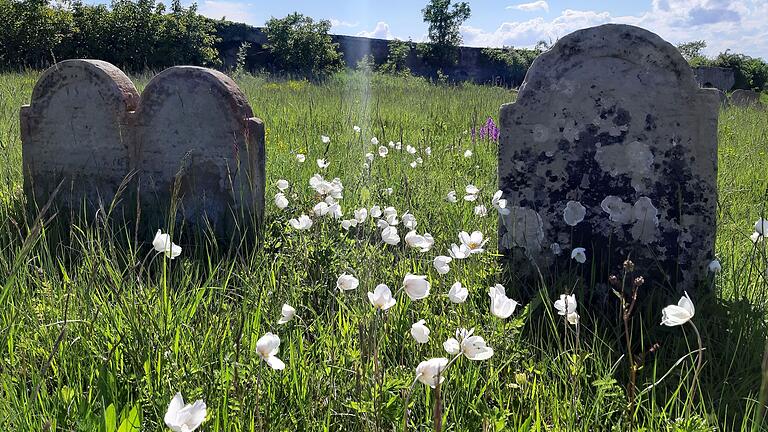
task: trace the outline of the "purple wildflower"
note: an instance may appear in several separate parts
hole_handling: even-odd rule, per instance
[[[485,139],[491,141],[498,142],[499,138],[499,130],[491,117],[489,117],[484,125],[480,129],[478,135],[480,139]],[[472,134],[474,138],[475,135],[475,131],[473,127]]]

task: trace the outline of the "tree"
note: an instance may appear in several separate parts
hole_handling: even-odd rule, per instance
[[[388,43],[388,56],[386,61],[380,68],[381,71],[393,74],[403,74],[408,75],[410,71],[407,65],[407,58],[410,53],[412,45],[410,41],[407,42],[395,39]]]
[[[708,61],[702,51],[706,48],[707,44],[705,40],[699,40],[683,43],[678,45],[677,48],[684,58],[693,66],[704,65]]]
[[[341,55],[337,50],[338,44],[333,43],[330,34],[331,22],[327,20],[314,21],[311,17],[295,12],[281,19],[271,18],[266,24],[265,33],[269,42],[265,46],[274,58],[274,66],[282,72],[293,73],[311,77],[321,77],[338,70],[343,66]]]
[[[450,0],[431,0],[422,11],[424,22],[429,23],[428,34],[431,44],[428,45],[427,56],[443,65],[455,63],[456,58],[456,49],[462,42],[460,30],[460,25],[470,17],[471,11],[468,2],[461,2],[452,5]]]

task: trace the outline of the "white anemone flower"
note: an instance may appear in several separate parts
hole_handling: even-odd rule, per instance
[[[511,316],[518,304],[516,301],[511,299],[506,296],[505,289],[502,284],[497,284],[489,289],[489,296],[491,300],[491,313],[498,318],[505,319]]]
[[[290,321],[294,318],[297,310],[288,304],[286,303],[282,305],[281,312],[281,317],[278,321],[278,324],[284,324]]]
[[[467,246],[463,244],[459,245],[456,244],[452,244],[449,252],[452,258],[457,259],[465,259],[471,255],[471,250]]]
[[[362,223],[366,220],[368,215],[368,211],[365,207],[354,210],[354,218],[358,223]]]
[[[330,137],[323,135],[321,135],[321,141],[326,144],[330,143],[331,140]]]
[[[442,275],[446,274],[451,270],[449,265],[452,260],[452,257],[440,255],[435,257],[433,261],[433,265],[437,272]]]
[[[554,302],[554,308],[558,311],[558,315],[565,316],[576,311],[577,306],[577,302],[574,294],[569,295],[561,294],[559,300]]]
[[[448,293],[449,300],[453,303],[458,304],[465,302],[468,297],[469,293],[467,289],[462,286],[461,282],[457,281],[451,287]]]
[[[361,132],[361,128],[359,126],[355,125],[354,127],[353,125],[353,129],[355,133],[359,133]]]
[[[410,332],[413,338],[419,343],[423,344],[428,343],[429,339],[430,329],[425,325],[425,321],[426,320],[422,319],[412,325]]]
[[[755,223],[754,227],[754,231],[758,233],[762,236],[768,236],[768,221],[767,219],[759,218]]]
[[[313,213],[317,216],[324,216],[328,214],[330,209],[330,207],[328,203],[324,201],[322,201],[318,203],[313,207]]]
[[[413,248],[417,248],[421,250],[421,252],[426,252],[430,250],[434,243],[434,240],[430,234],[426,233],[422,235],[417,234],[415,230],[412,230],[407,233],[405,237],[405,241],[407,245]]]
[[[417,226],[417,222],[415,216],[407,212],[402,215],[401,219],[405,227],[412,230],[413,229]]]
[[[684,292],[684,296],[680,298],[677,305],[670,305],[664,308],[662,312],[662,319],[661,324],[672,327],[682,325],[686,323],[692,319],[695,313],[695,308],[693,303],[687,293],[688,292]]]
[[[391,187],[389,187],[382,190],[386,195],[390,195],[390,197],[393,193],[393,188]]]
[[[402,148],[402,144],[399,140],[397,143],[396,141],[394,148],[397,150],[401,150]]]
[[[413,161],[409,163],[410,167],[415,169],[418,165],[419,164],[415,161]]]
[[[577,312],[572,312],[567,315],[566,318],[569,323],[569,324],[576,325],[579,323],[580,317]]]
[[[484,252],[484,246],[488,240],[483,238],[483,234],[479,231],[474,231],[470,234],[465,231],[459,232],[459,239],[464,246],[469,250],[471,254],[481,253]]]
[[[378,218],[382,216],[382,211],[380,206],[379,205],[375,205],[371,207],[370,212],[370,216],[374,218]]]
[[[356,289],[359,285],[359,280],[353,276],[345,273],[343,273],[338,277],[337,282],[337,288],[341,291],[347,291]]]
[[[455,203],[458,201],[456,193],[456,191],[452,190],[447,194],[446,198],[446,202],[447,201],[450,203]]]
[[[464,152],[464,156],[465,158],[469,158],[472,157],[473,153],[472,151],[468,149]]]
[[[289,186],[289,182],[287,180],[283,179],[279,179],[276,183],[276,187],[282,192],[286,190]]]
[[[158,229],[152,242],[154,250],[159,253],[164,253],[167,258],[174,259],[180,255],[183,249],[180,246],[173,243],[169,234],[165,233]]]
[[[365,154],[365,158],[370,162],[372,162],[374,158],[374,154],[370,152],[369,152]]]
[[[395,146],[395,145],[394,141],[389,141],[388,145],[390,148],[394,148]]]
[[[480,204],[480,205],[475,206],[474,210],[474,214],[479,217],[485,217],[488,215],[488,211],[485,205]]]
[[[379,145],[379,141],[377,137],[372,137],[370,141],[372,145],[376,146]]]
[[[385,158],[389,152],[389,149],[385,146],[379,146],[378,149],[378,153],[380,157]]]
[[[356,227],[358,223],[355,219],[349,219],[347,220],[342,220],[341,225],[342,228],[347,231],[353,227]]]
[[[405,277],[403,283],[404,290],[410,299],[414,301],[426,298],[430,292],[430,284],[425,275],[415,275],[408,273]]]
[[[476,200],[478,195],[480,191],[477,187],[471,184],[465,187],[465,191],[466,193],[463,200],[472,202]]]
[[[279,352],[280,338],[276,335],[268,331],[266,334],[257,340],[256,346],[256,350],[260,358],[264,360],[269,366],[276,370],[283,370],[285,367],[285,363],[276,356]]]
[[[289,201],[283,193],[276,193],[274,197],[274,201],[276,206],[280,209],[284,209],[289,205]]]
[[[396,304],[396,300],[392,295],[392,293],[388,286],[384,284],[380,284],[375,287],[374,292],[367,292],[368,298],[373,307],[378,309],[385,310],[389,309]]]
[[[381,235],[382,241],[387,244],[392,245],[396,245],[400,242],[400,238],[397,231],[396,227],[392,226],[387,226],[382,230]]]
[[[296,159],[298,163],[304,163],[306,159],[306,157],[304,154],[298,153],[300,154],[296,154]]]
[[[571,254],[571,258],[577,261],[578,263],[583,264],[587,261],[586,252],[585,248],[581,247],[578,247],[573,249]]]
[[[205,403],[202,399],[198,400],[191,404],[185,404],[181,393],[178,391],[169,404],[164,419],[165,424],[174,432],[192,432],[198,428],[206,418],[207,412],[207,408]]]
[[[508,215],[511,213],[507,206],[507,200],[502,197],[504,191],[498,190],[494,194],[492,198],[492,206],[497,209],[498,213],[503,216]]]
[[[316,162],[318,167],[322,169],[326,169],[330,164],[326,159],[317,159]]]
[[[432,151],[431,147],[427,147],[424,149],[424,153],[428,156],[431,156],[432,152]]]
[[[415,154],[417,151],[418,150],[414,147],[410,145],[407,145],[406,147],[406,151],[410,154]]]
[[[434,358],[420,362],[416,369],[416,379],[424,384],[434,388],[439,384],[440,384],[444,381],[445,377],[444,373],[449,362],[448,358]]]
[[[718,259],[713,259],[708,265],[708,271],[712,273],[718,273],[722,270],[722,266]]]
[[[443,345],[444,349],[451,355],[457,355],[460,353],[470,360],[477,361],[486,360],[493,356],[494,352],[492,348],[488,347],[486,341],[480,336],[473,335],[474,329],[468,330],[464,328],[456,329],[456,337],[447,339]]]
[[[294,218],[289,220],[289,224],[296,230],[305,230],[311,227],[313,223],[309,216],[302,214],[298,218]]]

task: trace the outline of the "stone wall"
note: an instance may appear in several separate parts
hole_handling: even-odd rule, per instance
[[[518,86],[525,77],[525,68],[511,68],[504,64],[493,61],[483,54],[483,48],[467,47],[460,47],[457,65],[444,68],[440,71],[453,81],[470,81],[482,84],[490,83],[509,86]],[[268,41],[263,29],[239,23],[227,23],[218,27],[218,36],[221,40],[217,45],[225,68],[233,68],[236,63],[236,56],[239,48],[243,42],[251,42],[246,61],[246,67],[250,70],[261,70],[274,71],[272,65],[274,60],[264,46]],[[353,68],[367,55],[372,55],[376,65],[383,64],[387,59],[390,41],[386,40],[340,35],[332,35],[333,42],[339,44],[339,49],[347,66]],[[406,63],[414,75],[432,78],[438,77],[438,68],[425,62],[417,53],[414,44]]]
[[[735,83],[735,77],[733,69],[727,68],[702,66],[693,68],[694,77],[699,86],[705,88],[716,88],[722,91],[726,92],[731,90]]]

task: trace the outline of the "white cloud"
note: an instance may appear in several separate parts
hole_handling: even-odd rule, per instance
[[[554,41],[576,30],[606,23],[621,23],[639,26],[656,33],[673,44],[695,40],[707,40],[706,54],[712,56],[728,49],[749,55],[768,59],[768,26],[764,25],[768,17],[768,2],[761,0],[653,0],[651,9],[638,15],[624,16],[614,16],[605,11],[583,11],[567,9],[551,20],[537,17],[522,21],[503,22],[493,31],[467,26],[461,28],[466,45],[499,47],[503,46],[532,47],[540,40]]]
[[[358,26],[360,24],[357,22],[349,22],[341,20],[334,18],[330,18],[329,20],[331,23],[333,29],[340,28],[353,28]]]
[[[381,21],[376,24],[375,28],[371,31],[361,31],[357,33],[357,36],[380,39],[394,39],[389,26],[386,22]]]
[[[540,10],[545,10],[543,11],[549,12],[549,6],[547,2],[543,0],[539,0],[530,3],[526,3],[515,5],[509,6],[505,9],[512,9],[524,11],[529,12]]]
[[[249,3],[242,3],[235,1],[204,0],[199,6],[198,11],[200,14],[213,19],[220,19],[225,16],[227,20],[255,25],[263,25],[263,22],[257,22],[257,18],[252,12],[254,9],[254,5]]]

